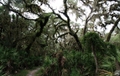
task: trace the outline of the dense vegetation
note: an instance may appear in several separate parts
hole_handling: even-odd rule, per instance
[[[120,22],[120,16],[119,12],[120,8],[120,1],[104,0],[61,0],[63,7],[62,9],[55,10],[52,6],[51,0],[4,0],[2,1],[0,0],[0,5],[1,3],[0,10],[0,76],[4,76],[13,75],[20,72],[22,70],[30,69],[36,67],[40,67],[40,70],[36,74],[36,76],[113,76],[115,71],[120,69],[120,25],[119,20]],[[71,13],[75,15],[76,22],[71,19]],[[112,28],[108,31],[110,32],[106,32],[109,25]],[[50,10],[49,13],[43,6]],[[90,11],[86,13],[89,8]],[[109,9],[108,6],[106,6],[109,5]],[[101,30],[98,29],[101,28]]]

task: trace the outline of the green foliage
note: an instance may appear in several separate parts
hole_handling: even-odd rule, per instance
[[[76,72],[76,74],[80,75],[78,76],[83,75],[93,75],[95,71],[94,72],[95,68],[94,65],[95,67],[94,61],[91,54],[89,53],[85,53],[78,51],[73,51],[75,50],[71,51],[65,51],[64,53],[67,60],[65,64],[65,68],[69,71],[67,72],[70,72],[72,76],[72,73]],[[79,73],[78,71],[79,69]]]
[[[37,71],[37,76],[40,76],[38,75],[42,76],[46,75],[47,76],[57,76],[61,75],[58,73],[61,72],[62,74],[62,76],[94,76],[95,74],[95,64],[93,56],[93,54],[89,52],[85,52],[75,51],[74,50],[70,51],[71,50],[67,51],[69,50],[65,51],[66,50],[62,51],[63,57],[65,57],[66,60],[63,67],[60,68],[59,65],[58,61],[58,57],[54,56],[52,56],[56,53],[52,53],[52,52],[46,55],[44,59],[43,66],[41,66],[41,71],[40,69],[38,73]],[[101,55],[101,54],[98,53],[97,55],[99,59],[99,63],[100,69],[103,69],[102,72],[105,68],[105,73],[102,73],[100,70],[100,75],[105,75],[106,72],[108,74],[106,75],[111,75],[112,73],[113,71],[114,73],[115,67],[115,59],[114,55],[113,55],[108,52],[108,54],[107,52],[105,56],[102,56]],[[59,54],[59,50],[56,54],[56,56],[58,52]],[[101,57],[99,57],[100,55]]]
[[[103,53],[105,49],[106,46],[105,45],[104,41],[100,38],[98,34],[94,32],[89,32],[91,33],[88,33],[84,36],[83,41],[84,49],[87,51],[92,52],[92,47],[96,48],[95,49],[95,51],[100,52],[102,52]]]
[[[17,51],[16,49],[3,47],[1,45],[0,50],[0,73],[1,75],[7,73],[5,72],[14,73],[15,71],[19,71],[21,69],[28,68],[32,68],[34,66],[42,65],[40,64],[44,61],[40,60],[42,59],[41,56],[29,55],[24,51]]]
[[[102,62],[100,66],[102,68],[103,68],[108,71],[113,72],[114,72],[115,68],[115,60],[116,60],[114,56],[109,56],[104,58],[103,58]]]
[[[41,65],[42,63],[41,69],[39,72],[38,76],[95,76],[95,65],[94,55],[94,51],[98,60],[100,69],[104,69],[108,71],[113,72],[115,69],[115,59],[117,59],[120,63],[120,50],[119,41],[120,36],[117,36],[112,39],[113,40],[113,44],[107,43],[102,40],[97,33],[93,32],[90,32],[85,35],[83,39],[83,43],[84,52],[76,51],[78,47],[77,48],[76,43],[72,38],[70,43],[70,38],[67,39],[66,34],[66,36],[62,36],[57,41],[57,37],[58,37],[63,33],[70,31],[74,28],[75,33],[77,34],[77,29],[80,29],[79,25],[68,23],[70,22],[63,18],[62,14],[63,15],[67,17],[69,21],[69,17],[66,13],[70,13],[71,12],[76,15],[76,21],[79,17],[81,18],[86,15],[86,24],[87,29],[97,28],[96,26],[92,25],[96,19],[96,18],[99,20],[98,25],[100,25],[105,28],[106,25],[102,25],[105,23],[107,24],[108,20],[107,15],[102,15],[104,20],[104,23],[99,18],[102,16],[98,13],[105,13],[104,10],[106,10],[106,6],[102,8],[102,5],[106,5],[106,0],[105,2],[101,2],[100,0],[98,2],[94,1],[84,0],[81,1],[83,6],[88,7],[88,9],[90,5],[91,12],[87,15],[85,13],[86,9],[85,9],[80,6],[80,9],[77,5],[79,4],[78,0],[73,0],[63,1],[68,3],[64,3],[65,9],[60,12],[61,10],[57,11],[63,14],[56,13],[56,11],[51,7],[53,13],[48,13],[41,8],[43,4],[52,6],[48,3],[52,3],[47,0],[38,0],[38,4],[34,0],[7,0],[10,1],[10,8],[6,3],[5,7],[1,6],[0,7],[0,46],[0,59],[0,75],[2,75],[8,73],[8,72],[13,73],[22,69],[29,68],[30,68]],[[38,15],[38,17],[36,20],[31,19],[30,21],[25,20],[27,17],[29,20],[29,15],[23,14],[26,13],[34,13],[34,15]],[[30,50],[29,48],[30,53],[28,55],[24,49],[31,43]],[[59,44],[59,48],[56,48],[55,40],[63,46],[65,42],[65,46],[63,49]],[[95,16],[92,16],[94,12],[92,9],[95,9],[95,12],[99,14]],[[9,10],[15,12],[13,13],[16,14],[11,16]],[[114,16],[111,18],[109,18],[109,23],[116,22],[114,21],[111,22],[111,20]],[[103,11],[102,11],[97,8],[101,6]],[[113,45],[116,45],[118,50],[116,53],[116,47]],[[67,40],[63,42],[59,41],[65,40]],[[57,51],[61,49],[64,51]],[[92,26],[87,26],[87,24]],[[98,5],[100,2],[100,6]],[[41,5],[38,5],[40,3]],[[67,42],[68,39],[69,42]],[[67,51],[64,50],[67,49]],[[23,18],[20,17],[25,17]],[[70,50],[73,49],[72,51]]]
[[[72,68],[71,72],[72,71],[70,74],[70,76],[81,76],[79,72],[79,69],[75,68]]]
[[[13,75],[11,76],[26,76],[28,74],[28,70],[20,70],[22,71],[18,71],[20,72]]]
[[[116,49],[115,45],[111,44],[112,43],[105,42],[101,39],[103,38],[100,38],[98,34],[94,32],[89,32],[91,33],[88,33],[84,36],[83,41],[83,43],[85,51],[90,52],[95,51],[98,55],[99,56],[104,55],[102,56],[106,56],[107,55],[116,57],[117,55]],[[93,48],[92,49],[92,47],[93,47]]]
[[[18,54],[15,49],[9,49],[4,47],[0,47],[0,64],[1,66],[0,67],[2,67],[0,74],[4,73],[5,71],[9,71],[7,69],[11,70],[12,72],[13,69],[13,65],[12,67],[13,63],[16,67],[17,63],[19,63],[17,59],[18,59]],[[15,61],[17,62],[14,62]]]
[[[83,39],[83,43],[85,51],[86,52],[91,53],[96,52],[93,54],[96,54],[97,59],[99,67],[99,69],[104,69],[105,73],[101,75],[106,75],[105,74],[106,72],[107,75],[111,75],[115,70],[115,61],[118,56],[116,47],[114,47],[116,46],[110,43],[106,42],[105,42],[100,38],[98,34],[94,32],[89,32],[91,33],[87,33],[84,37]],[[101,74],[101,70],[100,73]]]
[[[38,76],[40,75],[41,76],[45,76],[43,75],[50,76],[59,76],[61,74],[63,76],[77,76],[92,75],[90,76],[94,75],[94,70],[95,72],[94,65],[95,67],[94,62],[94,60],[93,60],[91,55],[88,53],[83,54],[82,52],[76,51],[62,51],[63,55],[63,56],[65,59],[64,65],[61,67],[59,66],[59,62],[58,63],[59,59],[58,56],[56,56],[58,57],[49,55],[45,56],[44,61],[44,62],[43,66],[42,66],[40,71],[38,72],[37,73]],[[61,52],[59,52],[58,51],[56,55],[59,55],[57,54]],[[62,61],[62,60],[60,61],[61,63]]]
[[[116,35],[111,37],[110,43],[112,43],[114,45],[120,50],[120,34],[118,34]]]

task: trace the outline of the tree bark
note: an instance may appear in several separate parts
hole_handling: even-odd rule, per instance
[[[119,17],[110,31],[107,37],[106,42],[109,42],[111,38],[111,36],[113,32],[117,26],[120,20],[120,17]]]
[[[95,72],[97,75],[99,67],[98,66],[98,62],[95,50],[95,49],[92,45],[92,50],[95,62],[96,69]]]
[[[56,13],[55,12],[50,6],[51,5],[47,4],[53,12],[53,13],[59,17],[60,19],[66,23],[67,23],[67,26],[69,30],[70,35],[74,37],[77,43],[80,50],[83,51],[82,45],[80,41],[78,36],[77,35],[72,29],[70,25],[70,19],[67,13],[68,9],[67,4],[67,0],[63,0],[64,7],[64,9],[65,7],[64,12],[59,12],[62,13],[64,15],[66,15],[64,16],[68,19],[66,20],[65,20],[61,17],[62,16]]]
[[[31,53],[30,52],[30,49],[32,45],[38,36],[39,37],[40,37],[43,31],[43,28],[45,27],[41,27],[39,32],[36,33],[35,36],[32,37],[32,40],[25,50],[26,50],[27,54]]]
[[[66,16],[67,20],[67,26],[69,30],[70,34],[70,35],[74,37],[77,43],[80,50],[83,51],[82,45],[80,41],[78,36],[77,35],[72,29],[70,25],[70,19],[67,13],[68,8],[67,7],[67,0],[62,1],[64,2],[64,8],[65,6],[64,15]]]
[[[79,39],[79,38],[76,33],[73,35],[73,36],[77,43],[80,50],[83,51],[84,51],[82,47],[82,45]]]
[[[87,30],[87,22],[88,20],[85,21],[85,26],[83,32],[83,36],[86,34]]]

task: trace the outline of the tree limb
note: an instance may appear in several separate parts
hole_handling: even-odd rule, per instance
[[[119,17],[114,24],[114,25],[110,31],[107,37],[106,41],[109,42],[111,38],[111,36],[114,30],[117,26],[120,20],[120,17]]]
[[[58,17],[59,18],[65,22],[67,21],[63,19],[60,15],[56,13],[52,7],[47,3],[48,7],[52,10],[53,14],[57,15]]]
[[[70,33],[68,32],[67,32],[63,34],[58,36],[57,38],[64,36]]]
[[[67,0],[63,0],[64,6],[65,9],[63,14],[66,16],[67,20],[67,25],[71,36],[73,36],[75,38],[76,42],[78,45],[80,50],[83,51],[84,51],[82,47],[82,45],[80,41],[78,36],[77,35],[72,29],[70,25],[70,19],[67,13],[68,11],[67,4]]]

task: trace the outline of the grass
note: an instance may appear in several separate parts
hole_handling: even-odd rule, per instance
[[[28,74],[28,70],[21,70],[21,71],[11,76],[26,76]]]

